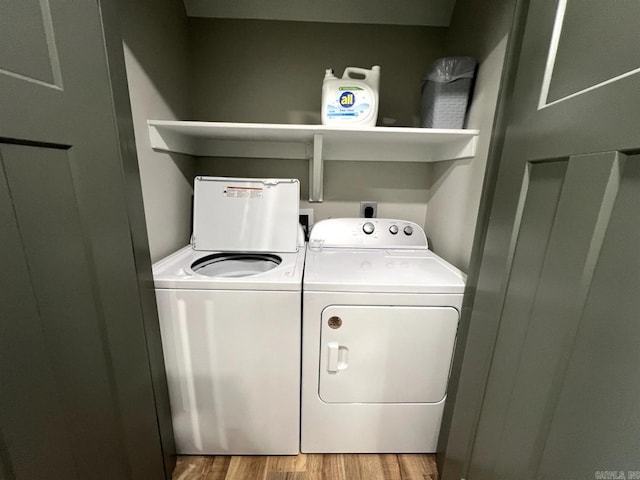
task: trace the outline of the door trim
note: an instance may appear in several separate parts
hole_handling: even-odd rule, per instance
[[[477,429],[483,400],[499,326],[499,316],[506,294],[506,282],[501,281],[501,277],[493,279],[492,290],[484,294],[491,296],[495,309],[491,312],[485,312],[481,328],[478,321],[473,332],[471,319],[486,246],[491,215],[512,102],[513,95],[530,0],[516,0],[506,51],[500,89],[492,131],[473,244],[470,264],[458,332],[457,346],[455,351],[437,451],[437,464],[442,480],[459,480],[466,477],[470,466],[471,452]],[[502,268],[505,264],[504,260],[491,259]]]

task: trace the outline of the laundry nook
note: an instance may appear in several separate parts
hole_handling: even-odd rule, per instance
[[[158,104],[132,101],[137,137],[146,143],[140,161],[153,263],[153,276],[176,450],[190,466],[189,457],[261,455],[311,459],[333,454],[414,455],[417,476],[431,473],[445,416],[450,376],[453,368],[478,205],[487,152],[482,139],[490,133],[506,40],[475,54],[464,44],[445,48],[447,7],[443,4],[422,13],[422,26],[411,25],[410,15],[396,21],[376,9],[374,22],[328,20],[328,9],[316,20],[299,10],[296,21],[208,17],[208,6],[186,1],[190,76],[178,77],[183,67],[171,73],[174,85],[188,85],[188,91],[173,91]],[[165,68],[148,65],[135,49],[143,46],[131,37],[126,69],[131,89],[157,88],[146,75]],[[186,61],[174,53],[179,44],[168,50],[167,62],[180,66]],[[277,53],[283,64],[266,61]],[[487,17],[487,26],[499,20]]]
[[[0,480],[640,480],[640,382],[636,381],[640,356],[640,134],[640,1],[624,0],[2,0],[0,14]]]

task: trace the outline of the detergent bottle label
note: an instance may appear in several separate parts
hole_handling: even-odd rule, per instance
[[[364,117],[370,112],[371,106],[371,96],[368,91],[358,86],[340,86],[326,105],[326,116],[330,119],[355,119]]]

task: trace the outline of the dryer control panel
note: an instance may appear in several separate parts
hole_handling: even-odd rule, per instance
[[[418,225],[410,221],[395,219],[371,218],[338,218],[324,220],[315,224],[311,232],[309,243],[310,249],[327,247],[340,248],[371,248],[382,249],[387,248],[400,249],[404,248],[411,249],[428,249],[428,243],[424,230]]]

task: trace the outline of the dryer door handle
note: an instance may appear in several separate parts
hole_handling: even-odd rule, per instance
[[[328,346],[328,363],[327,370],[334,373],[338,371],[339,347],[339,344],[336,342],[329,342],[327,346]]]
[[[341,370],[347,369],[348,363],[348,347],[342,346],[337,342],[329,342],[327,345],[328,350],[327,365],[327,369],[329,372],[336,373]]]

